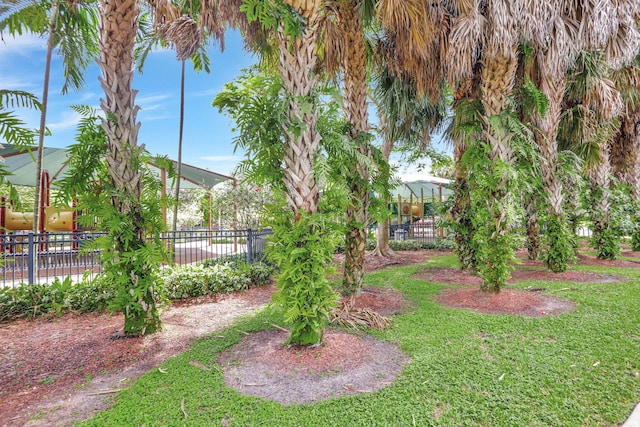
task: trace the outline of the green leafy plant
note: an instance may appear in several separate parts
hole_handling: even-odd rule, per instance
[[[335,241],[326,231],[330,229],[326,216],[321,214],[311,215],[302,215],[296,222],[290,213],[280,211],[274,218],[273,231],[267,251],[268,256],[276,265],[280,272],[277,277],[278,290],[273,299],[274,305],[282,310],[286,321],[291,329],[288,342],[297,345],[307,345],[321,342],[325,326],[328,321],[331,309],[337,301],[337,295],[326,278],[333,271],[332,264]]]
[[[106,157],[108,148],[106,134],[95,111],[87,107],[73,107],[77,112],[84,116],[80,122],[77,142],[69,147],[69,173],[59,181],[60,190],[55,197],[58,205],[69,205],[72,198],[76,198],[77,210],[85,210],[91,214],[80,216],[80,221],[96,222],[98,230],[105,230],[107,234],[86,245],[87,250],[100,248],[105,277],[114,285],[115,296],[110,302],[110,308],[124,312],[124,333],[131,335],[143,335],[152,333],[161,328],[161,324],[157,304],[162,302],[163,289],[158,270],[160,263],[168,258],[159,237],[164,228],[161,211],[161,207],[167,203],[166,197],[160,197],[162,183],[149,170],[147,165],[151,158],[147,153],[137,151],[132,154],[127,167],[142,171],[141,194],[137,195],[116,184],[109,173]],[[156,163],[168,163],[163,159],[155,159]]]

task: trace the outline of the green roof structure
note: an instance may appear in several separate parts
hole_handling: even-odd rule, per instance
[[[9,144],[3,144],[0,153],[3,160],[1,165],[11,174],[5,179],[14,185],[34,186],[36,182],[36,163],[37,147],[24,150]],[[209,190],[216,185],[227,180],[234,180],[231,177],[183,163],[181,169],[181,182],[180,187],[184,189],[203,188]],[[63,177],[67,170],[68,155],[66,149],[45,147],[43,151],[43,169],[48,171],[53,186],[55,187],[55,181]],[[161,176],[161,170],[154,162],[149,162],[149,167],[157,176]],[[167,188],[173,187],[171,180],[167,180]],[[177,162],[174,161],[174,169],[177,170]]]

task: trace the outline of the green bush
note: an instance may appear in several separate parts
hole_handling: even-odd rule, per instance
[[[13,288],[0,288],[0,323],[23,317],[32,317],[46,315],[58,315],[69,311],[82,313],[86,312],[99,311],[107,309],[108,302],[114,298],[115,292],[102,277],[98,276],[92,280],[87,278],[76,284],[72,283],[70,276],[61,281],[58,277],[50,284],[29,284],[23,283]]]
[[[203,260],[200,264],[206,267],[210,267],[215,265],[226,264],[242,265],[246,264],[247,258],[246,254],[239,253],[239,254],[226,255],[214,258]]]
[[[450,251],[456,248],[456,243],[452,240],[448,238],[438,239],[434,242],[422,242],[414,240],[393,240],[389,241],[389,245],[392,250],[405,251],[415,251],[425,249],[444,251]]]
[[[5,287],[0,289],[0,322],[6,322],[17,318],[50,315],[60,315],[66,312],[82,313],[107,310],[109,303],[115,298],[116,290],[104,274],[93,277],[85,276],[80,282],[73,284],[70,277],[61,280],[57,278],[50,284],[22,284],[13,288]],[[165,284],[167,297],[171,299],[180,299],[236,291],[267,284],[275,269],[268,264],[258,263],[248,265],[243,262],[237,265],[216,263],[208,267],[201,265],[167,268],[161,271],[161,276]]]
[[[228,264],[217,264],[207,268],[203,265],[197,265],[174,268],[168,268],[164,270],[161,275],[165,282],[165,288],[169,299],[180,299],[248,289],[251,283],[249,277],[241,271],[233,268]]]

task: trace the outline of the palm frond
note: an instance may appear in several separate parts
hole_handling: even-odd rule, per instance
[[[38,98],[34,95],[25,91],[0,89],[0,110],[11,108],[32,108],[41,110],[42,106]]]

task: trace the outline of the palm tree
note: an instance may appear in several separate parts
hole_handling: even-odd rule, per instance
[[[177,171],[177,178],[175,186],[175,203],[173,213],[173,230],[177,230],[177,222],[179,203],[179,198],[182,169],[182,155],[183,139],[184,117],[184,99],[185,77],[185,62],[197,52],[200,46],[202,39],[200,30],[194,20],[189,15],[182,15],[182,16],[165,24],[166,28],[162,30],[162,35],[176,50],[177,57],[181,62],[180,103],[179,134],[178,145]]]
[[[370,141],[368,117],[367,57],[364,40],[364,29],[361,17],[363,9],[368,10],[365,2],[350,0],[338,0],[328,3],[328,12],[333,14],[336,29],[327,37],[325,50],[327,54],[326,67],[333,70],[339,68],[342,72],[344,99],[343,108],[349,128],[348,137],[355,145],[359,156],[353,159],[353,173],[346,177],[347,185],[349,189],[349,199],[346,210],[345,261],[341,291],[344,296],[359,295],[362,289],[367,232],[370,184],[369,166],[364,160],[370,157]],[[332,22],[330,17],[327,23]]]
[[[469,168],[463,159],[470,143],[480,138],[479,132],[467,131],[462,129],[479,129],[472,123],[479,123],[479,110],[477,103],[479,84],[479,75],[476,75],[470,82],[462,83],[454,95],[453,107],[455,114],[454,119],[446,133],[448,137],[453,143],[455,172],[454,184],[453,203],[451,210],[453,225],[453,231],[458,259],[462,269],[472,272],[477,272],[478,266],[477,249],[473,239],[476,229],[473,223],[473,215],[469,181]]]
[[[93,1],[81,2],[70,0],[52,0],[43,2],[27,1],[16,2],[15,6],[8,9],[0,22],[0,30],[6,27],[11,34],[21,34],[25,29],[36,34],[47,34],[47,48],[44,75],[41,113],[40,117],[35,184],[34,214],[33,231],[37,232],[39,228],[39,208],[41,204],[39,183],[42,169],[43,153],[48,101],[51,62],[54,48],[59,47],[63,60],[65,81],[62,89],[63,95],[70,88],[76,89],[81,87],[84,83],[82,72],[98,55],[97,34],[97,17]],[[42,19],[33,19],[38,16]]]
[[[619,180],[629,185],[632,199],[636,204],[640,204],[640,128],[638,124],[640,120],[640,54],[638,54],[633,63],[613,74],[614,81],[622,96],[624,104],[624,111],[620,118],[620,127],[612,141],[611,158],[614,169],[614,173]],[[636,214],[634,219],[635,227],[632,238],[632,249],[636,251],[640,250],[640,215]]]
[[[590,183],[590,198],[589,209],[594,227],[593,242],[600,259],[614,259],[619,251],[619,246],[611,222],[609,194],[611,169],[610,154],[610,147],[613,135],[619,128],[617,118],[622,111],[622,99],[612,80],[608,78],[611,71],[603,55],[598,52],[592,53],[584,51],[578,55],[575,65],[569,74],[569,83],[564,102],[568,109],[563,118],[559,139],[562,144],[579,153],[585,161],[587,175]]]
[[[116,243],[114,249],[120,260],[115,267],[120,271],[125,290],[130,288],[132,292],[123,309],[125,317],[124,330],[127,335],[142,335],[152,333],[160,329],[162,325],[155,301],[153,273],[158,266],[148,265],[131,254],[144,248],[146,243],[146,228],[141,200],[142,194],[141,147],[137,145],[139,123],[135,121],[139,107],[134,104],[137,91],[132,89],[134,64],[133,51],[137,32],[138,6],[136,0],[99,0],[100,21],[99,38],[101,54],[98,62],[102,75],[99,79],[107,99],[101,99],[101,105],[106,117],[102,124],[107,136],[108,151],[106,157],[111,184],[116,190],[110,197],[112,205],[121,216],[121,221],[127,221],[126,228],[110,229]]]
[[[377,110],[380,123],[380,130],[383,141],[381,149],[384,158],[387,163],[392,150],[399,144],[411,150],[426,151],[430,141],[430,133],[441,125],[445,117],[445,99],[441,98],[439,103],[435,104],[427,97],[417,95],[415,86],[411,82],[407,82],[391,74],[384,59],[376,58],[377,62],[372,81],[372,98]],[[389,224],[387,220],[378,223],[377,242],[375,253],[380,256],[393,256],[393,252],[389,246]],[[388,205],[390,201],[386,195],[378,195],[384,198],[384,204]],[[378,48],[384,48],[383,40],[377,40]]]
[[[531,25],[527,27],[529,38],[534,45],[536,61],[532,79],[549,100],[548,113],[543,117],[534,117],[534,123],[541,131],[535,136],[543,158],[542,175],[548,197],[548,206],[547,219],[550,228],[547,235],[551,238],[546,262],[550,270],[558,272],[566,270],[568,260],[572,255],[567,239],[557,236],[567,236],[568,232],[562,208],[562,186],[557,178],[558,162],[558,150],[557,135],[567,83],[567,73],[574,61],[578,52],[583,49],[603,49],[609,62],[628,62],[629,50],[637,42],[638,36],[632,20],[637,19],[638,6],[629,0],[612,5],[607,2],[586,2],[566,3],[556,0],[551,2],[529,2],[528,15],[531,19]]]

